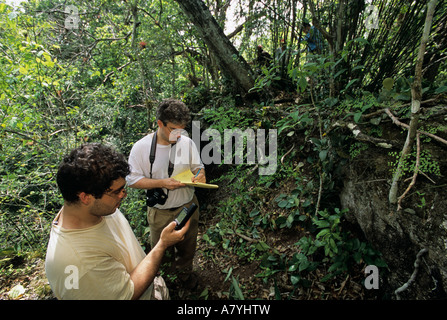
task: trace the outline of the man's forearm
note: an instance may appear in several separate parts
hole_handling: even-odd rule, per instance
[[[144,189],[165,188],[171,190],[178,188],[186,186],[173,178],[161,179],[156,179],[142,178],[135,183],[131,185],[130,186],[130,187],[138,189]]]
[[[137,266],[131,273],[130,276],[134,284],[134,293],[132,299],[138,299],[147,289],[154,280],[160,266],[165,250],[169,247],[183,240],[185,233],[189,230],[190,221],[187,222],[183,228],[175,231],[176,223],[173,221],[164,228],[157,243],[148,254]]]
[[[132,188],[141,189],[149,189],[160,188],[164,187],[164,183],[163,180],[165,179],[156,179],[142,178],[135,183],[129,186]]]
[[[138,265],[131,273],[130,276],[134,284],[134,293],[131,299],[138,299],[147,289],[154,280],[156,276],[160,266],[166,248],[159,242],[149,253]]]

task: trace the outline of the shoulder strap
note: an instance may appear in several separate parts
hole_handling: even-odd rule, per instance
[[[155,160],[156,147],[157,143],[157,131],[155,131],[153,136],[152,141],[149,158],[151,167],[150,170],[150,177],[152,180],[152,167]],[[171,161],[171,157],[170,156],[169,163],[168,172],[168,176],[171,177],[174,167],[174,161]],[[175,146],[176,146],[175,144],[173,149],[171,145],[171,153],[174,152],[174,160],[175,158],[176,149]]]
[[[153,135],[149,158],[151,167],[150,170],[150,177],[152,180],[152,167],[155,160],[156,147],[157,143],[157,132],[155,131]]]
[[[169,161],[168,171],[168,175],[170,178],[172,174],[174,169],[174,165],[176,153],[176,144],[172,145],[171,145]],[[173,156],[173,160],[171,160],[172,154]]]

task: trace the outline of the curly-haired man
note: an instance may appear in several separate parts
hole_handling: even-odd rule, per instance
[[[146,255],[137,240],[127,220],[118,208],[127,194],[125,178],[130,172],[128,163],[123,155],[106,146],[96,143],[83,145],[73,150],[69,155],[65,156],[57,171],[57,183],[64,199],[64,205],[54,219],[48,244],[45,267],[50,286],[58,299],[168,299],[169,295],[163,279],[156,276],[165,250],[183,239],[189,225],[178,231],[174,230],[175,222],[168,225],[162,232],[159,240],[150,253]]]

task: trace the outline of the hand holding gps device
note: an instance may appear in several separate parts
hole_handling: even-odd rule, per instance
[[[179,230],[183,228],[183,227],[193,214],[197,208],[198,206],[194,203],[193,202],[189,208],[185,207],[183,207],[183,208],[174,220],[177,224],[175,228],[175,230]]]

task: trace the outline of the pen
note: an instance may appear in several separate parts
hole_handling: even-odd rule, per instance
[[[199,168],[199,169],[195,176],[193,177],[196,178],[197,177],[201,170],[201,168]]]

